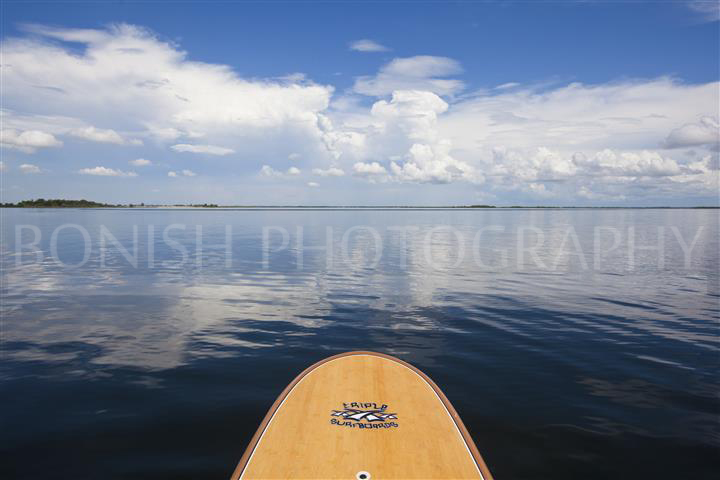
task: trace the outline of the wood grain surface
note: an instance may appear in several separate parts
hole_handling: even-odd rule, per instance
[[[461,420],[442,392],[425,374],[397,358],[372,352],[350,352],[326,359],[306,369],[279,396],[262,423],[233,474],[232,479],[355,479],[359,478],[376,479],[441,479],[492,478]]]

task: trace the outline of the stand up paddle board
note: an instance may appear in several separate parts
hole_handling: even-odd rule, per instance
[[[357,351],[332,356],[307,368],[288,385],[272,406],[251,441],[232,476],[232,480],[245,479],[332,479],[366,480],[375,479],[493,479],[469,434],[455,410],[437,385],[427,376],[415,367],[394,357],[378,353]]]

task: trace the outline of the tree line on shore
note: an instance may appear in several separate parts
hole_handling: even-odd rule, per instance
[[[1,203],[0,206],[7,208],[88,208],[109,207],[113,207],[117,205],[114,205],[96,202],[83,199],[79,200],[59,199],[48,199],[41,198],[37,199],[25,200],[15,203]]]
[[[111,204],[92,201],[82,199],[78,200],[64,199],[48,199],[41,198],[37,199],[25,200],[15,203],[8,202],[6,203],[0,203],[0,207],[5,208],[125,208],[146,207],[145,203],[133,204]],[[203,203],[205,204],[179,205],[172,206],[186,206],[210,208],[219,206],[215,204]]]

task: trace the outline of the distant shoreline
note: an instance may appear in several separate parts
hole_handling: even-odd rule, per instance
[[[603,209],[607,210],[632,209],[720,209],[720,206],[691,206],[687,207],[665,206],[556,206],[551,205],[543,206],[533,206],[511,205],[507,206],[485,205],[416,206],[406,205],[379,205],[375,206],[367,205],[238,205],[198,204],[174,204],[170,205],[160,204],[108,204],[84,200],[48,199],[25,200],[17,203],[0,203],[0,208],[65,208],[98,209],[168,209],[181,210],[185,209],[204,210],[354,210],[444,210],[527,209]]]

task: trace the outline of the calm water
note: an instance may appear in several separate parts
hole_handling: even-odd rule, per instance
[[[440,385],[462,416],[491,470],[498,479],[714,478],[720,468],[718,210],[251,211],[193,210],[3,210],[2,221],[2,478],[126,479],[130,478],[227,479],[273,399],[300,370],[326,356],[353,349],[370,349],[395,355],[420,367]]]

